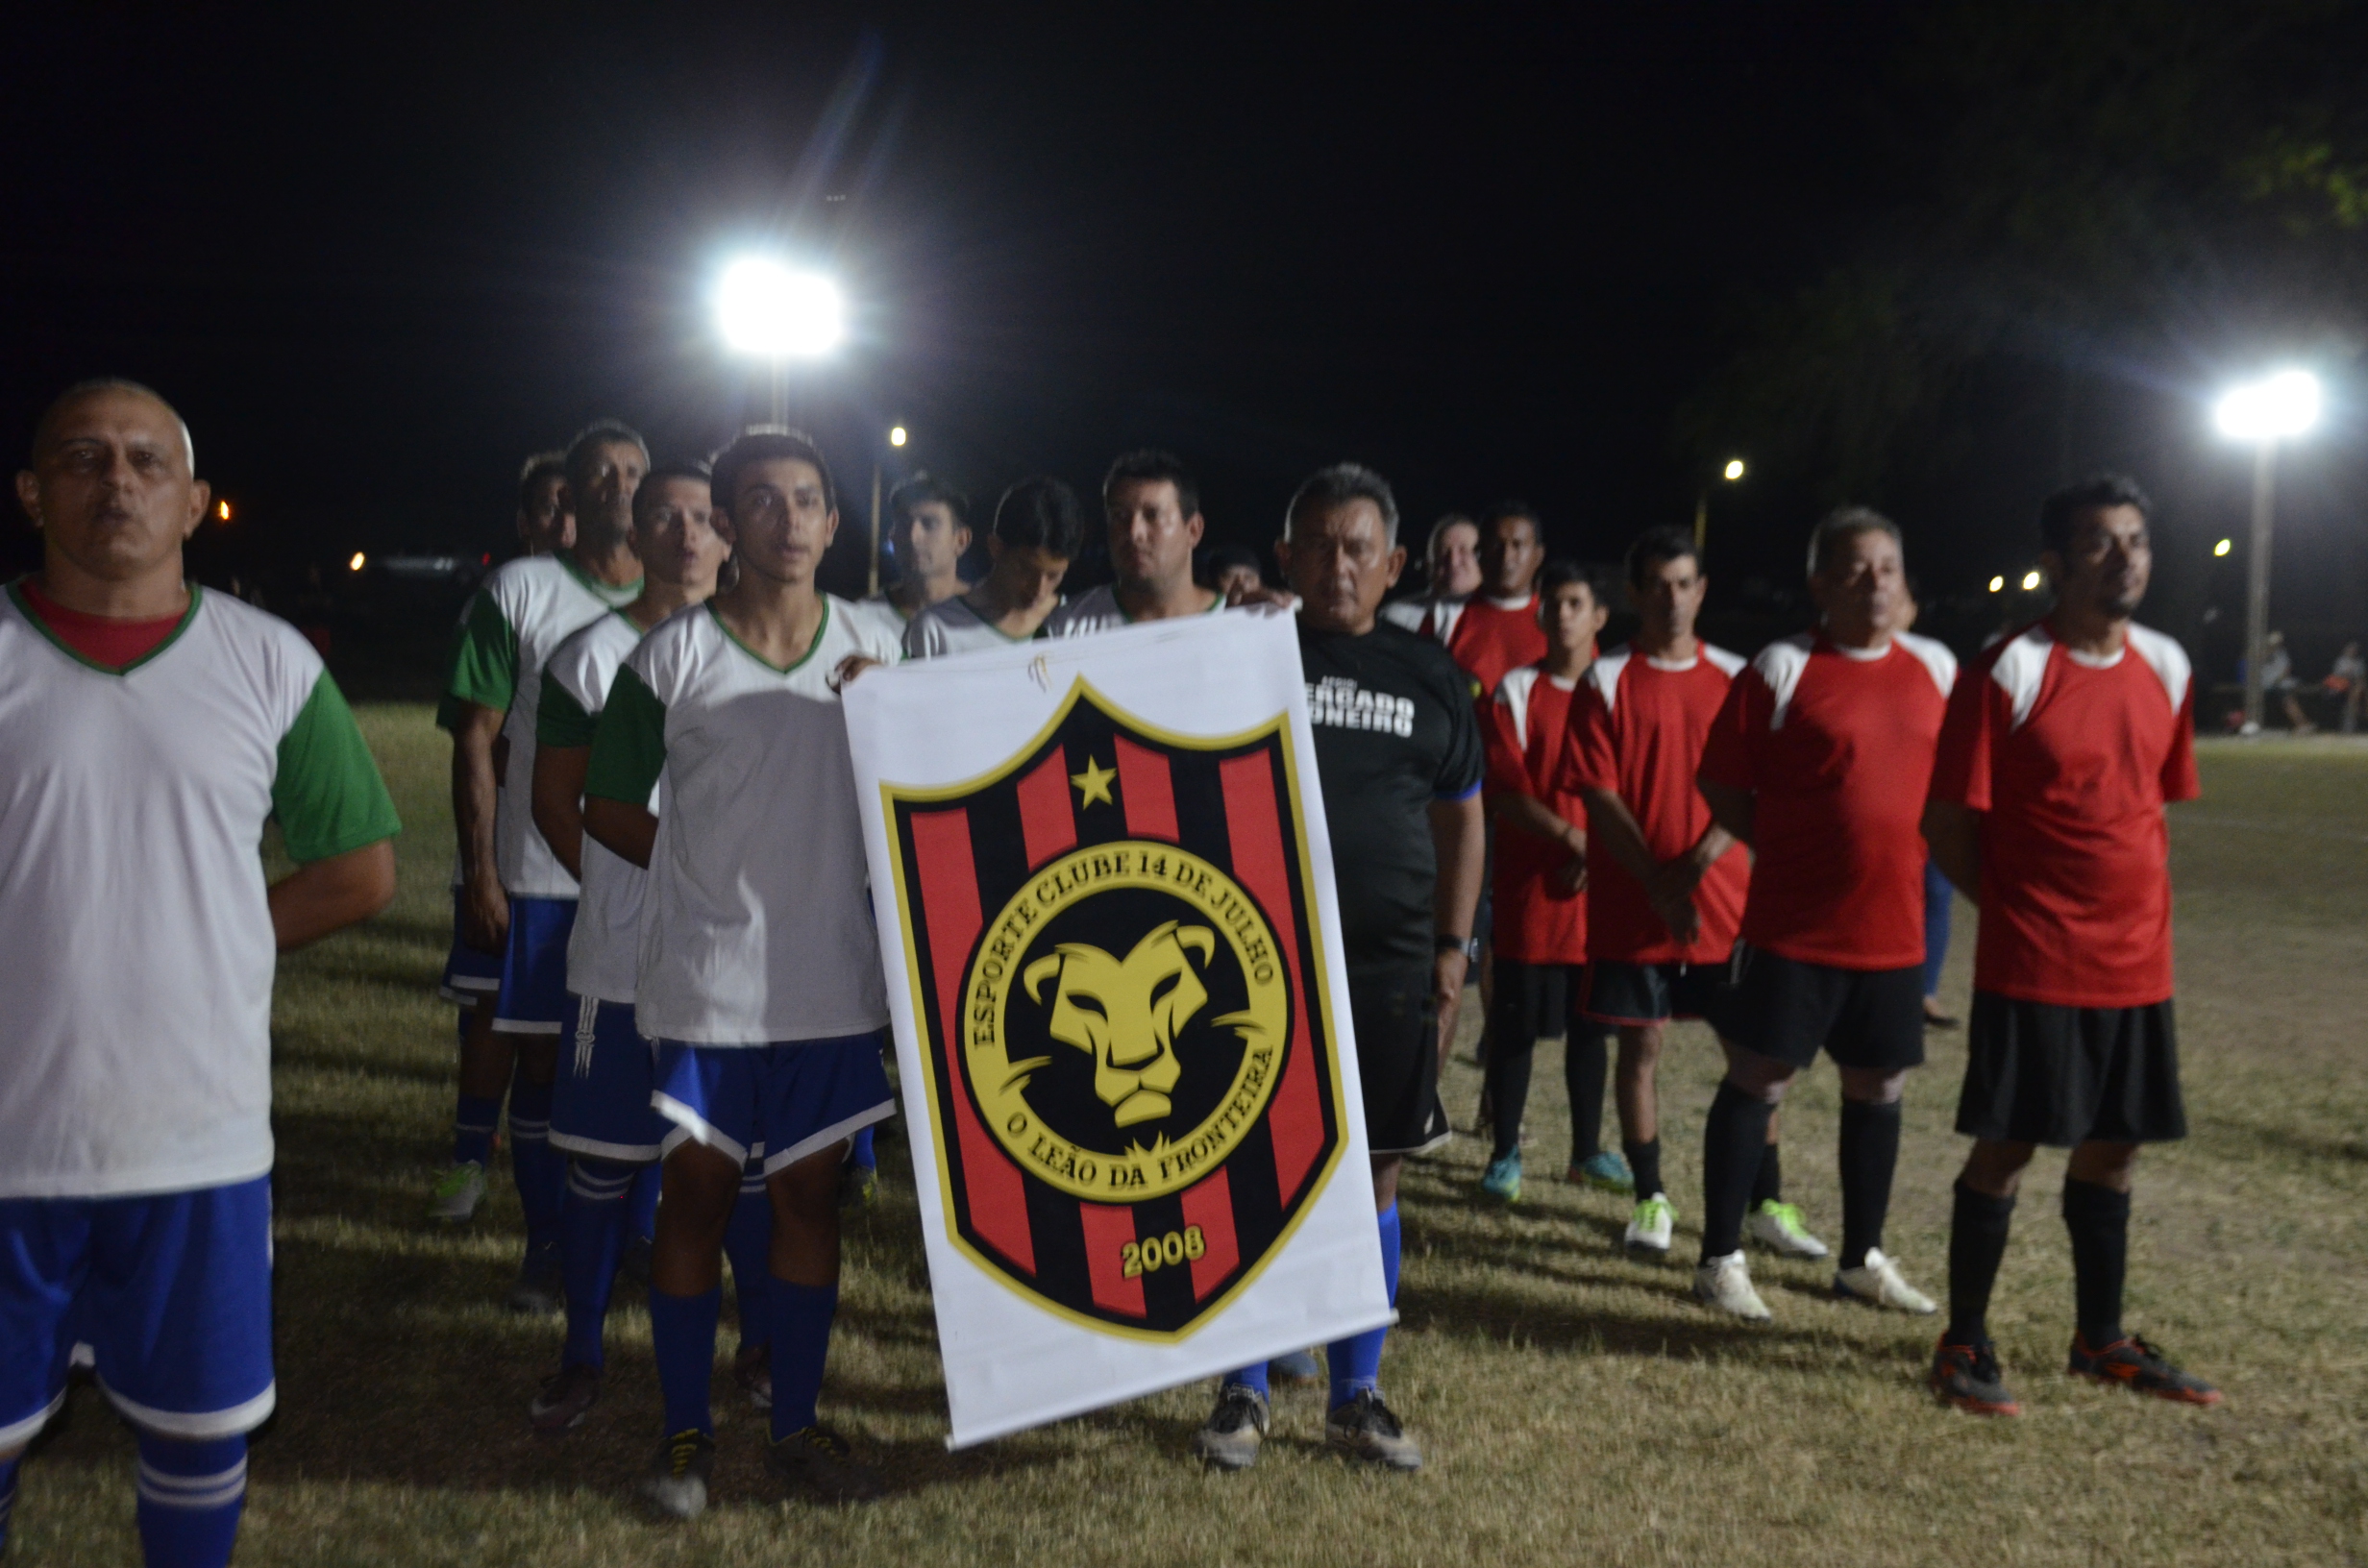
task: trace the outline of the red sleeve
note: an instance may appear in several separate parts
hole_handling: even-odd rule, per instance
[[[1757,790],[1763,750],[1770,732],[1775,696],[1756,668],[1749,668],[1733,682],[1707,733],[1697,775],[1701,781],[1747,791]]]
[[[1536,795],[1536,790],[1529,776],[1525,754],[1517,735],[1512,709],[1501,691],[1481,704],[1479,717],[1486,760],[1484,786],[1490,799],[1507,794]]]
[[[1938,742],[1929,798],[1977,811],[1990,810],[1990,747],[1993,733],[2006,722],[2006,695],[1992,675],[1986,659],[1963,672],[1951,694]]]
[[[1617,761],[1610,712],[1591,679],[1583,680],[1573,698],[1562,760],[1552,786],[1555,792],[1575,794],[1591,788],[1616,795],[1618,787]]]
[[[2202,795],[2193,748],[2195,684],[2191,678],[2181,707],[2176,716],[2172,743],[2161,772],[2160,782],[2162,796],[2166,803],[2197,799]]]

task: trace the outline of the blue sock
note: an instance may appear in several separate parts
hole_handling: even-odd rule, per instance
[[[1330,1373],[1330,1404],[1333,1409],[1347,1403],[1363,1391],[1378,1389],[1378,1372],[1388,1330],[1385,1326],[1337,1341],[1327,1347],[1326,1357]],[[1400,1210],[1394,1202],[1377,1215],[1386,1288],[1391,1303],[1394,1307],[1398,1284],[1401,1248]]]
[[[143,1431],[137,1434],[137,1524],[147,1568],[226,1568],[234,1543],[246,1487],[247,1447],[245,1435],[192,1441],[164,1439]]]
[[[662,1186],[662,1165],[655,1162],[640,1166],[627,1194],[627,1238],[647,1243],[654,1238],[654,1222]]]
[[[714,1431],[709,1397],[721,1300],[720,1286],[692,1297],[671,1295],[653,1286],[648,1295],[654,1351],[665,1408],[665,1430],[668,1436],[694,1428],[712,1435]]]
[[[0,1463],[0,1552],[5,1552],[10,1522],[16,1495],[18,1477],[22,1461],[22,1454],[15,1458]]]
[[[500,1118],[501,1107],[498,1098],[471,1095],[464,1092],[458,1095],[455,1120],[454,1164],[474,1162],[483,1166],[490,1164],[492,1138]]]
[[[1262,1361],[1255,1365],[1225,1374],[1221,1381],[1221,1387],[1239,1385],[1254,1389],[1263,1396],[1270,1396],[1269,1363]]]
[[[867,1169],[876,1169],[876,1160],[874,1138],[876,1126],[868,1125],[852,1136],[849,1164]]]
[[[770,1338],[771,1321],[765,1302],[771,1279],[772,1203],[760,1166],[752,1163],[744,1174],[742,1187],[728,1223],[723,1247],[732,1272],[741,1347],[764,1345]]]
[[[509,1098],[512,1171],[521,1202],[529,1250],[557,1245],[561,1205],[566,1184],[566,1160],[548,1145],[548,1130],[555,1087],[530,1083],[521,1074],[513,1076]]]
[[[772,1388],[771,1433],[776,1440],[818,1424],[817,1405],[826,1366],[828,1344],[838,1298],[837,1286],[814,1286],[792,1283],[774,1276],[766,1281],[765,1301],[770,1328],[769,1347]]]
[[[566,1333],[562,1365],[604,1366],[603,1331],[624,1238],[628,1188],[639,1175],[632,1167],[611,1162],[579,1158],[570,1164],[559,1229],[561,1264],[566,1309]]]

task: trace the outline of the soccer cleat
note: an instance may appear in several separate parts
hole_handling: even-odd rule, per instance
[[[811,1426],[773,1441],[768,1448],[768,1463],[776,1472],[823,1500],[832,1502],[867,1502],[878,1499],[886,1489],[878,1474],[854,1460],[850,1445],[838,1434],[821,1426]]]
[[[1675,1211],[1665,1193],[1656,1193],[1638,1203],[1623,1237],[1624,1247],[1630,1251],[1647,1254],[1655,1261],[1665,1260],[1670,1248]]]
[[[530,1425],[540,1434],[558,1434],[580,1425],[602,1394],[602,1369],[586,1364],[567,1366],[554,1376],[544,1380],[530,1408]]]
[[[1307,1385],[1322,1381],[1322,1371],[1312,1350],[1297,1350],[1270,1360],[1268,1367],[1270,1383],[1279,1382],[1289,1385]]]
[[[2093,1351],[2077,1333],[2070,1350],[2068,1373],[2172,1401],[2201,1406],[2218,1405],[2224,1397],[2215,1386],[2176,1367],[2150,1343],[2136,1336],[2125,1337]]]
[[[1193,1444],[1195,1454],[1213,1468],[1230,1472],[1244,1470],[1254,1464],[1270,1421],[1269,1398],[1258,1390],[1237,1383],[1221,1386],[1217,1404],[1205,1425],[1196,1433]]]
[[[480,1162],[470,1161],[454,1164],[436,1181],[432,1188],[428,1215],[430,1219],[449,1224],[468,1223],[485,1198],[487,1188],[484,1167]]]
[[[839,1188],[839,1204],[842,1209],[869,1208],[876,1202],[877,1188],[876,1166],[849,1164],[842,1168]]]
[[[1692,1288],[1694,1298],[1706,1307],[1749,1322],[1768,1322],[1772,1314],[1752,1285],[1744,1253],[1738,1251],[1704,1262],[1696,1269]]]
[[[1616,1151],[1600,1151],[1582,1162],[1569,1165],[1566,1178],[1571,1185],[1581,1185],[1623,1195],[1634,1194],[1634,1178],[1624,1156]]]
[[[662,1440],[650,1469],[639,1484],[640,1495],[663,1515],[681,1520],[695,1519],[706,1507],[715,1445],[710,1434],[694,1427]]]
[[[1862,1267],[1838,1269],[1832,1289],[1838,1297],[1862,1301],[1876,1306],[1921,1315],[1931,1315],[1938,1311],[1935,1301],[1905,1282],[1895,1262],[1876,1248],[1868,1248]]]
[[[512,1311],[535,1315],[552,1315],[560,1312],[564,1306],[564,1287],[558,1249],[555,1242],[528,1248],[518,1275],[506,1297],[506,1304]]]
[[[1767,1199],[1744,1219],[1743,1234],[1746,1238],[1783,1256],[1819,1261],[1830,1254],[1827,1245],[1806,1230],[1799,1206]]]
[[[1328,1412],[1325,1425],[1325,1445],[1348,1458],[1403,1472],[1418,1471],[1423,1463],[1419,1446],[1404,1433],[1396,1417],[1390,1410],[1376,1389],[1368,1389]]]
[[[758,1409],[770,1409],[772,1403],[772,1384],[770,1373],[769,1347],[763,1344],[742,1346],[735,1355],[732,1373],[735,1384]]]
[[[1936,1398],[1943,1404],[1976,1415],[2017,1416],[2022,1409],[2003,1382],[2003,1376],[1992,1346],[1986,1341],[1975,1344],[1955,1344],[1944,1336],[1937,1344],[1929,1382]]]
[[[1521,1157],[1517,1147],[1506,1155],[1490,1163],[1480,1182],[1481,1190],[1489,1196],[1507,1204],[1518,1203],[1520,1197],[1522,1170]]]

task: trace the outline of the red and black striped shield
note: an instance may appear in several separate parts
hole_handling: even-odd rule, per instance
[[[883,791],[949,1229],[963,1253],[1022,1296],[1097,1330],[1172,1342],[1187,1336],[1261,1271],[1331,1175],[1342,1145],[1342,1101],[1295,759],[1282,718],[1251,733],[1207,741],[1162,732],[1124,714],[1079,680],[1051,723],[999,770],[951,789]]]

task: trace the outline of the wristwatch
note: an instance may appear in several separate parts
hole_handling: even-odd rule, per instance
[[[1476,962],[1480,955],[1482,944],[1477,938],[1460,937],[1442,932],[1435,937],[1435,949],[1440,952],[1455,951],[1461,953],[1468,962]]]

